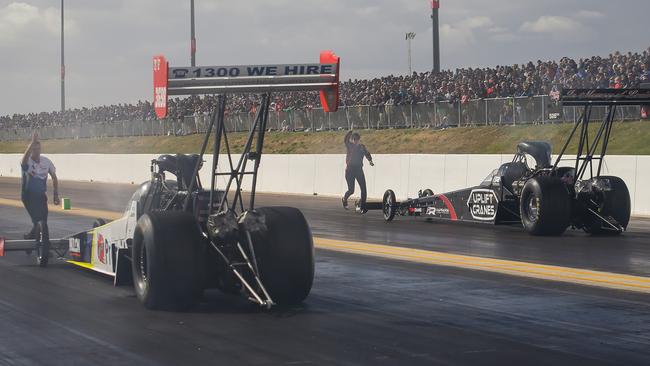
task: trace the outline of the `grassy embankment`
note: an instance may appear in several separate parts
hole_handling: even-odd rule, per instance
[[[517,143],[524,140],[540,140],[550,142],[554,148],[554,152],[558,152],[572,128],[571,124],[555,125],[517,126],[492,126],[448,129],[440,131],[411,129],[361,131],[362,141],[372,153],[469,153],[473,154],[490,153],[513,153]],[[43,141],[43,153],[190,153],[199,151],[203,137],[199,135],[177,137],[138,137]],[[344,153],[342,142],[344,131],[311,133],[297,132],[293,133],[275,132],[267,134],[264,153],[289,154]],[[615,124],[609,146],[609,154],[632,155],[650,155],[650,121],[644,122],[628,122]],[[28,141],[20,142],[0,142],[0,153],[22,153]],[[244,133],[230,135],[230,146],[241,148],[246,137]],[[592,126],[592,136],[596,131],[596,126]]]

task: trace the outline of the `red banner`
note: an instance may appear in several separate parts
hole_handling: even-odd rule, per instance
[[[440,7],[439,0],[430,0],[431,8],[434,9],[438,9]]]
[[[167,115],[167,96],[168,74],[168,64],[164,56],[154,56],[153,61],[153,66],[154,106],[155,112],[158,118],[165,118]]]

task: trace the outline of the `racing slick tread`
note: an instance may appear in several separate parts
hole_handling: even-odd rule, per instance
[[[627,186],[621,178],[614,176],[600,176],[601,179],[608,179],[610,183],[611,191],[604,192],[604,198],[599,213],[605,217],[611,217],[623,228],[627,228],[630,219],[631,211],[631,201],[629,191]],[[595,235],[616,235],[621,234],[621,231],[609,229],[603,221],[594,215],[591,215],[591,222],[587,223],[584,228],[585,232]]]
[[[538,176],[527,181],[523,188],[520,200],[520,211],[522,223],[527,232],[533,235],[560,235],[566,230],[570,223],[571,217],[571,203],[567,189],[565,185],[560,178],[548,176]],[[537,219],[531,217],[526,206],[531,195],[536,196],[539,200],[539,205]]]
[[[203,261],[201,255],[201,238],[198,225],[195,218],[190,214],[180,211],[154,211],[144,215],[139,219],[134,235],[132,261],[133,282],[138,299],[149,309],[178,311],[186,310],[197,302],[203,291]],[[144,276],[141,268],[145,268]]]
[[[309,294],[313,285],[314,271],[314,248],[311,230],[304,216],[300,210],[290,207],[261,207],[256,210],[264,215],[267,229],[264,233],[252,233],[252,238],[262,282],[275,303],[282,306],[293,305],[302,302]]]

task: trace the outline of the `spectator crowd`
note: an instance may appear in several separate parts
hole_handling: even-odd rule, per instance
[[[435,73],[427,72],[398,76],[391,75],[372,79],[357,79],[341,82],[341,104],[345,106],[368,105],[372,106],[429,103],[437,101],[464,102],[474,99],[549,95],[563,88],[595,87],[600,88],[636,88],[641,83],[650,83],[650,47],[640,53],[627,53],[615,52],[606,57],[595,56],[577,60],[565,57],[558,61],[539,61],[488,68],[462,68]],[[67,110],[63,112],[46,112],[0,116],[0,129],[55,127],[84,123],[102,123],[114,121],[156,119],[152,103],[139,101],[135,104],[124,104]],[[207,95],[202,97],[175,98],[169,100],[169,116],[175,118],[208,113],[216,103],[216,96]],[[309,110],[319,105],[318,93],[313,92],[294,92],[290,93],[276,93],[271,108],[275,110]],[[258,95],[231,95],[226,113],[254,112],[259,102]]]

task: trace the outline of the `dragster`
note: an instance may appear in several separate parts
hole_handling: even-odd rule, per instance
[[[240,294],[264,308],[280,305],[290,305],[302,302],[310,293],[314,276],[314,251],[311,230],[304,216],[298,209],[290,207],[255,207],[255,198],[258,170],[261,162],[272,92],[281,91],[318,91],[325,112],[337,111],[339,103],[340,59],[331,51],[322,51],[319,63],[299,64],[181,67],[170,67],[163,56],[153,57],[154,107],[158,118],[166,118],[168,97],[174,95],[218,94],[218,104],[211,114],[210,121],[199,154],[162,155],[151,162],[151,179],[140,185],[126,205],[124,216],[112,222],[98,220],[93,227],[62,239],[39,238],[35,241],[0,240],[0,256],[9,251],[36,251],[37,263],[43,267],[47,265],[50,252],[72,264],[111,276],[115,285],[133,284],[138,299],[149,309],[183,310],[193,306],[206,288],[218,288],[227,293]],[[260,105],[239,157],[233,155],[224,118],[228,96],[235,93],[260,93]],[[213,149],[209,185],[204,186],[199,176],[210,139]],[[225,186],[217,188],[218,178],[225,178]],[[241,192],[244,186],[251,191],[245,199]]]
[[[596,235],[618,235],[628,227],[631,211],[630,195],[626,183],[619,177],[601,175],[603,164],[612,130],[617,106],[628,105],[647,105],[650,101],[650,89],[564,89],[560,95],[563,106],[582,106],[583,110],[558,156],[553,162],[550,143],[538,141],[525,141],[518,144],[513,160],[495,169],[478,185],[456,191],[436,194],[430,189],[419,190],[417,198],[398,201],[393,190],[385,190],[382,201],[367,203],[367,209],[382,210],[385,221],[392,221],[396,215],[405,216],[421,216],[425,218],[497,224],[520,224],[531,235],[560,235],[568,228],[581,229],[588,233]],[[607,113],[596,129],[595,136],[589,128],[593,106],[606,106]],[[571,142],[576,142],[576,153],[573,158],[565,157]],[[566,161],[574,162],[572,166],[559,166]]]

